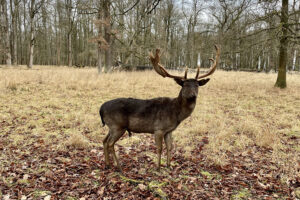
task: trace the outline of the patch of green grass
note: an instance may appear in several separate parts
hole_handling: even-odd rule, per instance
[[[9,177],[7,178],[3,177],[2,180],[5,185],[9,187],[12,187],[14,184],[13,177]]]
[[[290,130],[292,131],[288,132],[287,136],[288,134],[288,137],[294,137],[299,138],[300,136],[300,130]]]
[[[77,200],[77,198],[76,197],[68,196],[67,195],[66,200]]]
[[[247,199],[252,196],[251,195],[250,191],[246,188],[243,188],[245,189],[242,189],[236,192],[236,194],[232,195],[231,200],[242,200]]]
[[[99,177],[100,175],[100,170],[96,169],[97,170],[93,170],[91,174],[96,177]]]
[[[16,182],[19,184],[26,185],[30,185],[29,180],[25,179],[20,179]]]
[[[213,176],[210,172],[206,171],[201,171],[201,174],[210,179],[214,178],[213,177]]]
[[[298,152],[300,152],[300,145],[298,145],[293,148]]]
[[[161,188],[168,184],[167,182],[161,182],[161,183],[157,181],[152,181],[148,184],[148,188],[152,191],[154,192],[154,194],[158,196],[162,199],[167,199],[167,195]]]
[[[42,197],[44,197],[51,194],[51,192],[49,191],[37,190],[33,192],[29,195],[36,199],[38,199]]]
[[[125,182],[129,182],[135,184],[144,183],[144,181],[140,180],[131,179],[126,177],[122,175],[120,175],[121,180]]]
[[[99,187],[100,186],[100,182],[98,181],[92,181],[93,186],[95,187]]]
[[[218,180],[222,178],[223,177],[219,174],[213,174],[207,171],[201,171],[201,174],[211,180],[212,179],[214,178]]]

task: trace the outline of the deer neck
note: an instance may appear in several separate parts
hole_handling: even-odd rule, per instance
[[[185,98],[182,96],[182,92],[180,92],[178,97],[176,98],[178,109],[178,119],[180,122],[184,120],[185,119],[190,116],[194,109],[196,104],[196,101],[197,97],[190,99]]]

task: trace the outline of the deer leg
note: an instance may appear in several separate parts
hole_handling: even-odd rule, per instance
[[[108,142],[110,135],[110,131],[104,139],[103,142],[104,149],[105,163],[105,167],[108,168],[110,167],[109,158]]]
[[[124,134],[125,130],[115,130],[111,136],[108,141],[108,148],[110,152],[111,154],[112,152],[113,158],[120,172],[122,172],[122,170],[120,166],[120,164],[116,155],[114,147],[115,143],[119,140],[122,135]]]
[[[159,133],[155,133],[155,142],[156,144],[158,157],[157,170],[160,171],[161,159],[162,147],[163,135],[160,131]]]
[[[170,167],[171,151],[173,147],[173,143],[172,145],[173,140],[172,136],[172,132],[169,133],[168,133],[164,136],[164,140],[166,145],[167,151],[167,165],[168,169]]]

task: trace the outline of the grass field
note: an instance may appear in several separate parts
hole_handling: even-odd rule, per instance
[[[289,199],[300,198],[300,144],[300,74],[287,74],[288,88],[283,90],[273,87],[277,74],[217,71],[211,78],[210,82],[199,90],[197,105],[192,115],[184,121],[173,133],[175,148],[173,152],[172,169],[166,169],[164,161],[162,172],[155,172],[156,158],[154,140],[150,134],[133,134],[132,138],[125,134],[117,144],[120,162],[124,171],[124,176],[114,173],[114,169],[104,170],[102,140],[109,129],[101,126],[98,110],[103,102],[117,97],[150,98],[162,96],[177,97],[180,87],[172,80],[163,78],[153,72],[123,72],[98,75],[95,68],[77,69],[62,67],[48,67],[36,66],[31,70],[20,68],[8,68],[3,66],[0,71],[0,199],[83,199],[152,199],[157,198],[168,199]]]

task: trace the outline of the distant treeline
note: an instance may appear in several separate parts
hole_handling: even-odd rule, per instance
[[[206,1],[202,0],[181,1],[167,0],[163,1],[155,0],[140,1],[132,0],[79,0],[31,0],[13,1],[1,0],[0,11],[1,24],[0,29],[0,64],[29,64],[31,58],[33,64],[46,65],[91,66],[98,66],[99,70],[103,67],[108,70],[116,67],[113,63],[122,62],[125,70],[140,70],[139,66],[149,66],[148,53],[158,47],[162,49],[162,63],[169,68],[175,68],[181,66],[188,66],[194,69],[199,63],[203,69],[209,65],[209,59],[213,54],[213,44],[219,44],[221,48],[221,58],[219,68],[226,70],[266,71],[277,70],[279,63],[279,48],[282,35],[280,16],[281,2],[277,1],[242,0],[243,1],[221,0]],[[288,15],[288,32],[286,37],[289,41],[287,48],[287,70],[300,70],[300,0],[290,1]]]

